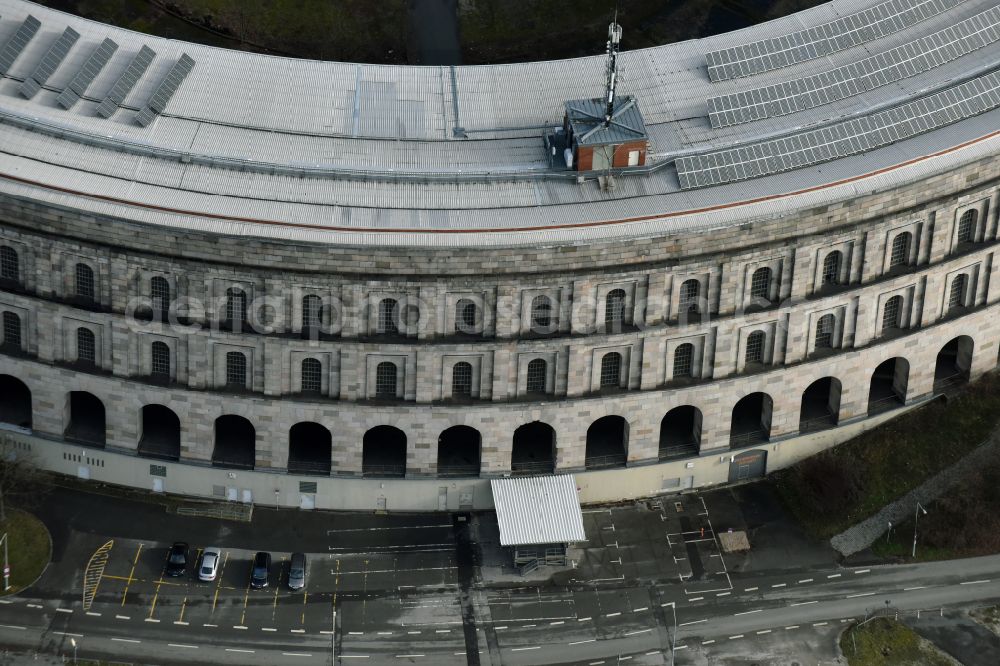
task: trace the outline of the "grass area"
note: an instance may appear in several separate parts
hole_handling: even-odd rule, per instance
[[[946,403],[936,402],[893,420],[852,440],[775,474],[772,481],[786,505],[808,531],[817,538],[828,538],[871,515],[888,503],[900,497],[936,473],[956,462],[988,437],[1000,421],[1000,375],[991,373],[982,377]]]
[[[855,625],[843,633],[840,640],[840,647],[850,666],[913,666],[917,664],[924,666],[951,666],[955,663],[930,644],[922,639],[910,629],[897,621],[886,618],[878,618],[862,626]]]
[[[8,554],[11,571],[11,589],[4,593],[0,586],[0,595],[17,593],[37,579],[51,558],[51,542],[45,526],[34,516],[24,511],[8,508],[6,512],[7,520],[0,523],[0,534],[6,533],[8,537]]]

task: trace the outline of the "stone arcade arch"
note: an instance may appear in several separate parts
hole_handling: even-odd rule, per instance
[[[585,459],[585,468],[594,469],[616,467],[625,467],[627,460],[629,425],[624,417],[613,415],[609,415],[598,419],[590,426],[587,432]]]
[[[934,389],[936,393],[965,383],[969,380],[974,344],[973,338],[965,335],[961,335],[951,340],[942,347],[937,355],[935,366]]]
[[[212,465],[216,467],[253,470],[255,464],[256,440],[255,429],[251,422],[242,416],[234,415],[224,415],[217,418],[215,422],[215,441],[212,458]]]
[[[662,418],[660,427],[658,459],[664,460],[696,456],[699,450],[702,427],[702,411],[696,407],[689,405],[684,405],[672,409]]]
[[[367,477],[400,478],[406,475],[407,436],[402,430],[388,425],[381,425],[368,429],[363,438],[362,465],[362,476]]]
[[[869,416],[893,409],[905,403],[908,383],[909,363],[905,358],[895,357],[882,362],[873,372],[870,382],[868,409]]]
[[[810,384],[802,394],[800,412],[799,431],[803,433],[816,431],[834,427],[838,423],[842,389],[841,381],[833,377],[823,377]]]
[[[137,452],[139,456],[143,457],[175,461],[180,460],[181,448],[181,427],[179,418],[174,411],[164,405],[150,404],[142,407],[140,414],[140,436]]]
[[[26,429],[32,429],[32,397],[30,389],[18,378],[8,375],[0,375],[0,422]]]
[[[332,437],[330,431],[322,425],[314,422],[300,422],[291,427],[289,433],[289,451],[287,465],[287,472],[293,474],[329,475],[331,470],[332,444]]]
[[[84,391],[73,391],[69,393],[67,404],[67,424],[64,434],[65,439],[88,446],[103,448],[106,444],[106,423],[105,408],[102,401],[91,393]]]
[[[481,435],[479,431],[469,426],[458,425],[449,428],[442,432],[438,439],[437,473],[441,477],[471,477],[479,476],[481,467]]]
[[[773,413],[773,400],[767,393],[756,392],[748,395],[739,400],[733,408],[730,435],[730,448],[740,448],[769,440]]]
[[[540,421],[536,421],[521,426],[515,430],[513,437],[511,465],[511,474],[518,475],[549,474],[554,473],[556,460],[556,431],[548,424]]]

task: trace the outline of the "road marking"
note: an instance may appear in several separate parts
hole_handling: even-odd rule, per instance
[[[871,569],[859,569],[854,571],[855,574],[862,574],[869,573]]]
[[[704,623],[708,621],[707,619],[700,619],[702,620],[692,621],[681,623],[677,626],[685,626],[697,624]]]
[[[813,578],[809,578],[807,579],[803,579],[798,581],[799,584],[811,583],[815,580]]]
[[[218,626],[217,624],[203,623],[202,627],[217,628]]]
[[[915,586],[913,587],[903,588],[903,591],[911,591],[916,590],[925,589],[928,587],[926,586]]]
[[[11,604],[14,602],[8,599],[0,599],[0,604],[7,605]]]
[[[303,633],[306,631],[303,629],[292,629],[291,628],[290,633]]]
[[[412,635],[420,634],[422,632],[420,631],[408,631],[407,634]],[[502,626],[498,627],[495,627],[496,630],[506,629],[508,627],[506,626]]]
[[[402,655],[395,655],[397,659],[398,658],[413,658],[426,656],[423,654],[404,654]]]
[[[654,629],[651,628],[643,629],[624,633],[624,636],[631,636],[638,635],[650,632]]]
[[[548,623],[551,625],[549,626],[554,626],[561,625],[565,624],[565,621],[559,620],[561,621],[555,621]]]
[[[71,637],[83,637],[84,634],[59,631],[52,631],[53,634],[66,636]]]
[[[23,631],[26,630],[26,627],[13,625],[0,624],[0,628],[19,630]]]
[[[636,613],[641,612],[648,610],[648,607],[639,607],[641,608],[634,609],[632,612]]]
[[[769,629],[764,629],[766,630],[760,630],[755,633],[758,635],[769,634],[773,630]]]
[[[26,604],[28,608],[41,609],[45,608],[44,607],[44,606],[36,604],[31,603],[27,603],[29,604]]]
[[[611,613],[605,614],[605,617],[613,617],[620,616],[621,614],[621,612],[613,612],[615,613]]]
[[[704,597],[693,597],[688,599],[689,602],[699,601],[704,599]]]
[[[96,617],[101,617],[102,613],[100,612],[88,611],[87,610],[86,615]]]
[[[762,612],[764,611],[761,609],[755,609],[757,610],[752,610],[743,612],[735,613],[734,616],[738,616],[752,614]]]
[[[224,650],[228,652],[241,653],[245,653],[252,654],[256,652],[253,650],[245,649],[227,648]]]
[[[312,657],[312,653],[300,653],[286,652],[282,652],[282,656],[303,657]]]
[[[148,617],[144,619],[145,622],[154,623],[159,623],[160,621],[159,619],[155,618]]]
[[[177,620],[172,622],[174,625],[183,626],[189,626],[189,622],[185,621]]]
[[[745,588],[744,592],[750,592],[759,590],[758,589],[758,587],[754,586],[756,587],[751,587]]]
[[[739,635],[734,635],[729,637],[729,640],[734,640],[743,638],[745,636],[742,634],[737,634]]]
[[[876,594],[876,592],[867,592],[865,593],[861,593],[850,595],[848,595],[844,598],[854,598],[872,596]]]
[[[511,651],[517,651],[536,650],[540,649],[540,646],[528,646],[530,647],[525,647],[511,648]]]
[[[827,622],[819,622],[817,623],[813,623],[812,627],[813,626],[815,627],[824,626],[828,624]]]
[[[190,649],[198,649],[199,646],[195,645],[168,643],[169,648],[170,647]]]
[[[265,632],[277,632],[277,630],[276,628],[264,627],[260,629]]]
[[[960,585],[966,585],[983,584],[991,582],[989,579],[983,579],[985,580],[967,581],[960,582]]]
[[[94,552],[89,559],[84,572],[84,582],[82,606],[84,611],[89,610],[95,597],[108,560],[110,551],[115,541],[111,540],[103,545]]]
[[[834,574],[827,575],[828,580],[829,579],[838,578],[842,576],[842,574],[838,573]]]
[[[440,630],[435,630],[435,633],[449,633],[452,631],[449,629],[438,629]],[[532,625],[530,626],[534,626],[536,625]]]
[[[568,643],[568,645],[577,645],[591,643],[596,642],[596,639],[588,639],[584,640],[578,641]]]
[[[809,601],[793,603],[789,606],[793,607],[814,604],[818,603],[818,600],[813,600]]]
[[[74,612],[73,609],[61,608],[62,607],[54,609],[57,612],[71,614]]]
[[[590,621],[592,618],[591,616],[587,616],[587,617],[577,619],[578,622]]]
[[[140,543],[136,551],[125,587],[122,596],[121,607],[124,607],[129,588],[134,578],[134,573],[138,559],[144,544]]]
[[[346,655],[342,654],[339,658],[370,658],[370,656],[368,655]],[[461,653],[455,653],[458,654],[466,654],[463,652]]]
[[[141,643],[141,641],[136,639],[117,638],[113,637],[109,640],[117,642],[134,643]]]
[[[709,640],[707,640],[702,642],[702,645],[707,645],[714,644],[716,641],[713,639]]]
[[[731,594],[731,592],[727,592],[720,592],[715,595],[718,597],[727,596]]]
[[[377,635],[392,635],[393,632],[389,631],[381,631],[377,632]]]
[[[247,626],[243,625],[233,625],[233,629],[240,630],[247,630],[248,628]]]
[[[791,625],[785,627],[785,630],[793,630],[799,628],[799,625]]]
[[[780,583],[782,584],[774,584],[770,587],[775,588],[781,588],[786,587],[786,584],[784,583]]]
[[[117,615],[116,613],[115,617],[116,619],[123,620],[130,620],[130,616],[121,615]]]

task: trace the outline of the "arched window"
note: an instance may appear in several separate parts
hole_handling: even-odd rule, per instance
[[[96,350],[95,337],[92,331],[82,327],[77,329],[77,359],[79,363],[96,364]]]
[[[964,212],[960,218],[958,228],[957,239],[958,243],[972,243],[975,239],[976,224],[978,215],[976,210],[971,209]]]
[[[754,271],[751,278],[751,284],[750,295],[752,299],[759,299],[770,300],[770,295],[772,275],[771,269],[767,267],[763,267]]]
[[[764,359],[764,345],[766,337],[764,331],[755,331],[748,335],[745,356],[745,361],[747,364],[756,363],[763,363]]]
[[[455,328],[456,332],[471,334],[478,332],[478,307],[472,300],[466,299],[460,299],[456,305],[455,318]]]
[[[322,325],[322,301],[320,297],[314,294],[310,294],[303,297],[302,302],[302,327],[304,330],[317,329]]]
[[[842,262],[842,253],[839,251],[832,251],[826,255],[823,262],[822,275],[822,286],[829,286],[840,284],[840,274]]]
[[[246,321],[247,307],[247,300],[246,293],[241,289],[236,287],[232,287],[227,290],[227,294],[225,315],[227,324],[234,330],[242,330],[244,322]]]
[[[321,392],[322,388],[322,366],[320,361],[314,358],[305,358],[301,364],[301,372],[300,389],[302,393],[308,393],[317,394]]]
[[[91,301],[95,300],[95,283],[93,270],[87,264],[81,263],[77,263],[75,269],[75,292],[77,297]]]
[[[550,298],[543,295],[539,295],[532,300],[531,309],[531,329],[537,332],[547,332],[550,328],[552,324],[552,303]]]
[[[605,318],[605,327],[610,330],[620,330],[625,321],[626,292],[621,289],[614,289],[608,293],[606,297]]]
[[[882,321],[882,332],[883,334],[901,327],[901,318],[903,303],[903,298],[899,295],[891,297],[887,300],[884,306]]]
[[[910,261],[910,249],[912,241],[912,236],[910,232],[904,232],[895,236],[891,246],[889,267],[892,269],[897,267],[909,265]]]
[[[15,249],[9,246],[2,246],[0,249],[0,278],[7,280],[20,282],[19,258]]]
[[[456,398],[467,397],[471,397],[472,393],[472,365],[466,362],[458,362],[453,366],[452,379],[452,396]]]
[[[683,282],[680,288],[679,301],[679,314],[692,313],[698,313],[700,309],[699,305],[700,283],[697,279],[690,279]]]
[[[3,346],[7,348],[18,349],[22,349],[21,321],[20,317],[16,313],[7,311],[3,313],[2,323],[3,335]]]
[[[398,303],[395,299],[385,298],[380,301],[378,311],[377,333],[385,335],[394,335],[399,333],[399,307]]]
[[[528,393],[546,393],[547,369],[547,362],[543,359],[538,358],[530,361],[527,367],[527,384],[526,389]]]
[[[395,364],[391,362],[382,362],[377,365],[376,372],[376,397],[383,398],[393,398],[397,397],[397,368]]]
[[[227,352],[226,357],[226,385],[230,387],[239,388],[246,388],[247,380],[247,369],[246,356],[240,352]]]
[[[952,309],[965,306],[966,299],[967,276],[963,273],[956,276],[952,281],[949,294],[949,301],[948,308]]]
[[[170,350],[167,344],[161,341],[154,341],[151,346],[151,374],[156,377],[163,379],[169,379],[171,374]]]
[[[601,388],[620,386],[621,380],[621,370],[622,356],[617,352],[611,352],[604,355],[601,362],[600,381]]]
[[[150,281],[150,293],[152,309],[154,314],[162,317],[167,315],[169,311],[171,302],[170,290],[170,286],[167,280],[161,276],[153,276]]]
[[[825,314],[819,318],[817,322],[815,336],[815,348],[819,349],[832,348],[833,344],[833,338],[836,320],[833,314]]]
[[[690,343],[683,343],[675,349],[672,375],[674,379],[685,378],[692,377],[694,346]]]

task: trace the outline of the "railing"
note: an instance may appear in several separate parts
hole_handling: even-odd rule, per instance
[[[899,396],[895,394],[878,399],[869,401],[868,410],[869,415],[879,414],[903,406],[906,402]]]
[[[617,454],[612,454],[596,456],[587,456],[585,460],[585,469],[596,469],[616,467],[624,467],[626,463],[627,457],[625,453],[619,453]]]
[[[658,459],[661,461],[670,459],[674,459],[697,456],[698,452],[698,443],[687,443],[687,444],[668,446],[660,446],[658,452]]]
[[[769,435],[769,431],[764,429],[759,429],[730,435],[730,448],[740,448],[754,444],[768,441]]]
[[[289,460],[287,466],[287,471],[289,474],[312,475],[316,475],[329,476],[331,469],[331,463],[328,461],[307,461]]]
[[[808,419],[800,420],[799,429],[799,433],[814,432],[832,428],[837,425],[837,421],[835,415],[830,412],[824,415]]]
[[[406,468],[405,464],[393,465],[372,465],[364,464],[362,470],[362,476],[366,478],[405,478]]]
[[[547,461],[519,461],[511,463],[511,473],[514,475],[529,475],[552,474],[555,468],[554,461],[549,460]]]
[[[437,466],[437,477],[478,477],[480,474],[480,464],[476,463],[451,463]]]

